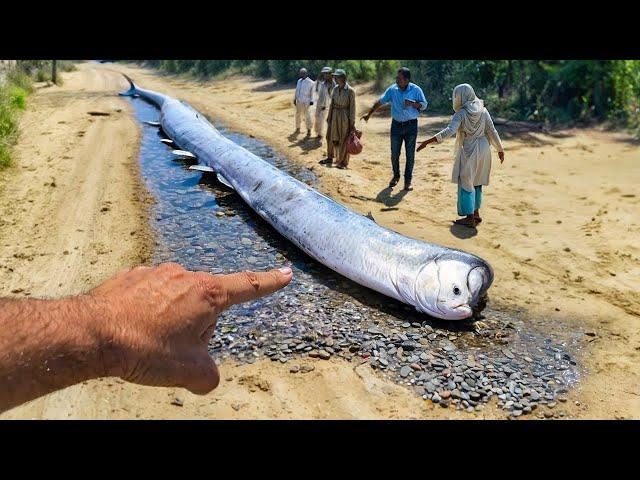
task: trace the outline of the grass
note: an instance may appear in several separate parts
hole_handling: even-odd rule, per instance
[[[7,74],[7,80],[4,84],[0,84],[0,170],[10,166],[12,162],[11,157],[11,150],[17,140],[18,132],[18,113],[26,108],[26,99],[28,95],[32,90],[31,79],[24,73],[12,71]]]

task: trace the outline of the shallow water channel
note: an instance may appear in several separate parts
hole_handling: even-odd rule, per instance
[[[215,180],[212,175],[188,170],[188,165],[176,158],[161,140],[159,129],[143,122],[159,120],[159,110],[138,97],[130,99],[142,130],[140,161],[143,180],[156,201],[152,209],[151,224],[156,236],[154,263],[175,261],[189,269],[218,273],[229,273],[245,269],[262,270],[289,264],[294,270],[294,279],[288,287],[268,297],[240,306],[235,306],[221,315],[209,349],[217,361],[229,357],[239,363],[253,363],[261,357],[293,365],[302,357],[340,357],[350,361],[367,362],[384,376],[415,390],[416,394],[448,408],[481,409],[485,403],[495,398],[508,415],[541,414],[541,405],[554,407],[557,401],[565,402],[581,371],[575,357],[582,336],[544,319],[526,319],[524,312],[493,310],[490,303],[482,313],[484,327],[476,330],[470,322],[443,322],[418,313],[409,307],[356,284],[314,261],[281,236],[247,206],[238,196]],[[272,164],[318,189],[319,183],[312,171],[288,161],[260,141],[231,131],[212,120],[222,134]]]

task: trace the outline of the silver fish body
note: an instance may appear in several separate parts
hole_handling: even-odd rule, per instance
[[[493,280],[493,271],[486,261],[469,253],[413,239],[383,227],[366,217],[351,210],[296,179],[226,138],[205,118],[190,106],[168,96],[138,87],[127,77],[132,87],[122,95],[138,95],[156,104],[161,110],[160,122],[163,130],[180,148],[194,154],[200,163],[210,167],[225,179],[250,207],[282,235],[314,259],[357,283],[412,306],[418,310],[438,318],[453,320],[468,318],[480,304]]]

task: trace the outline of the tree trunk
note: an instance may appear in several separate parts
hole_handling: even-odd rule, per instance
[[[51,73],[52,82],[55,84],[57,84],[57,60],[52,60],[52,75]]]

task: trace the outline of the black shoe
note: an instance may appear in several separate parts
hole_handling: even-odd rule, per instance
[[[413,190],[413,186],[412,188],[411,183],[406,183],[406,181],[403,189],[403,190],[407,191],[411,191]]]
[[[310,137],[311,135],[311,130],[308,130],[307,133],[307,135],[305,136]]]
[[[329,158],[327,158],[325,159],[320,161],[319,163],[323,165],[331,165],[333,163],[333,159]]]
[[[392,188],[398,184],[400,177],[393,177],[391,181],[389,183],[389,187]]]

